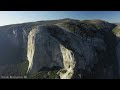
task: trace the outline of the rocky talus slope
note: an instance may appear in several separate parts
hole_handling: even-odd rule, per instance
[[[119,78],[120,74],[120,60],[119,55],[120,49],[119,38],[119,26],[116,25],[105,21],[99,20],[84,20],[84,21],[69,19],[63,19],[59,20],[43,21],[20,24],[4,26],[0,27],[0,76],[7,75],[17,75],[15,76],[25,75],[29,78],[32,79],[114,79]]]

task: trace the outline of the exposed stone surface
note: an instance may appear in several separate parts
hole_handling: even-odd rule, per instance
[[[29,63],[27,71],[25,70],[27,74],[31,74],[37,73],[41,71],[46,71],[57,70],[59,75],[61,79],[82,78],[105,78],[107,79],[118,78],[118,72],[120,72],[118,61],[120,61],[119,58],[119,34],[120,33],[116,32],[113,35],[112,30],[116,25],[100,20],[86,20],[82,21],[69,19],[61,19],[63,20],[44,21],[32,23],[27,23],[2,27],[0,27],[0,75],[5,75],[9,73],[10,72],[15,75],[20,75],[19,71],[19,67],[15,65],[23,62],[24,61],[28,59]],[[115,31],[119,31],[117,26]],[[15,69],[11,70],[13,69],[11,68],[17,68]]]
[[[67,49],[61,45],[60,46],[63,58],[64,69],[60,71],[60,78],[63,79],[71,79],[73,77],[75,69],[76,62],[75,59],[73,52]]]
[[[39,70],[45,67],[46,68],[52,68],[56,66],[60,67],[62,70],[60,71],[60,77],[63,78],[71,78],[75,71],[80,70],[85,70],[89,72],[91,71],[91,70],[98,61],[99,60],[98,55],[106,50],[106,45],[103,39],[95,37],[91,38],[92,37],[88,37],[84,38],[76,34],[69,32],[62,28],[58,26],[52,25],[45,25],[41,26],[38,26],[31,30],[31,31],[28,37],[28,53],[29,66],[28,71],[30,71],[32,73],[38,72]],[[70,65],[70,68],[68,68],[68,65]],[[71,63],[72,61],[72,67],[71,65],[70,61]],[[62,73],[61,73],[63,70],[64,74]],[[62,45],[62,50],[61,48]],[[67,65],[67,69],[66,67]],[[70,64],[67,64],[68,63]]]
[[[62,63],[63,61],[62,54],[60,50],[60,42],[59,42],[53,37],[49,34],[45,26],[39,26],[41,27],[37,27],[32,30],[29,35],[28,40],[28,52],[27,54],[29,63],[28,72],[30,71],[31,73],[36,72],[43,68],[53,68],[51,67],[56,66],[63,67],[63,63]]]

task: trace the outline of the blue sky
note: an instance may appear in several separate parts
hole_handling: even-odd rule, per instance
[[[58,19],[69,18],[82,20],[93,19],[100,19],[105,20],[111,22],[120,22],[120,11],[0,11],[0,26],[6,25],[19,23],[30,22],[45,20],[51,20]]]

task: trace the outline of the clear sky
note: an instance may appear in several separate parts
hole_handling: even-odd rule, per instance
[[[58,19],[69,18],[82,20],[91,19],[100,19],[105,20],[111,22],[120,22],[120,11],[0,11],[0,26],[6,25],[19,23],[30,22],[45,20],[53,20]]]

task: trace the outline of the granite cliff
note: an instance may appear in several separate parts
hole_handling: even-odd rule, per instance
[[[118,32],[119,26],[102,20],[82,20],[84,21],[69,19],[60,19],[62,20],[58,20],[42,21],[34,22],[19,24],[4,26],[0,27],[0,75],[27,75],[28,78],[39,79],[37,78],[44,79],[97,79],[114,79],[119,78],[120,74],[119,53],[120,52],[119,47],[119,34]]]

